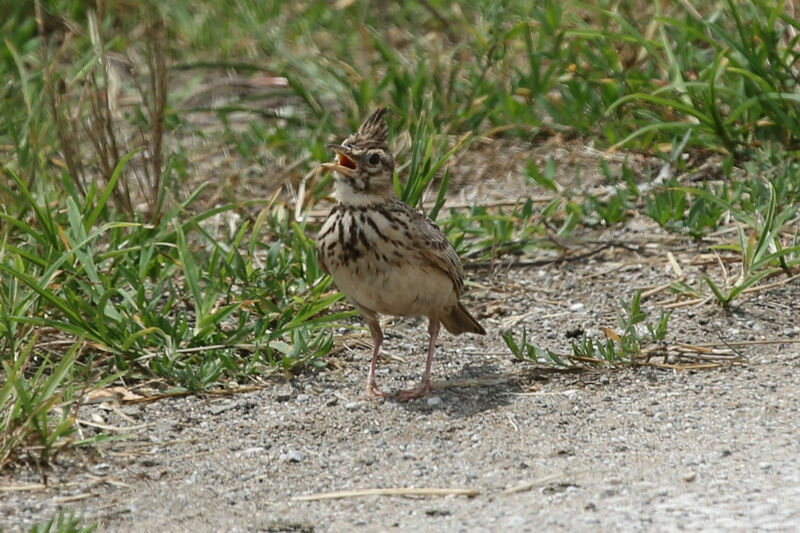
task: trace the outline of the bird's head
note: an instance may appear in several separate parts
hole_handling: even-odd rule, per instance
[[[381,201],[394,195],[393,182],[394,158],[387,145],[388,129],[384,116],[389,109],[382,107],[374,111],[364,122],[357,131],[348,137],[340,144],[332,144],[326,145],[335,151],[336,155],[335,161],[322,164],[323,168],[335,171],[335,193],[337,200],[343,203],[364,205]]]

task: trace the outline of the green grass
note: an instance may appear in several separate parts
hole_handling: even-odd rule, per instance
[[[667,334],[670,313],[662,311],[656,323],[646,321],[649,315],[641,309],[642,291],[636,291],[630,302],[619,301],[618,316],[619,333],[610,330],[605,333],[605,339],[591,339],[584,331],[580,340],[571,342],[572,354],[559,354],[551,350],[540,348],[528,341],[528,331],[523,327],[519,341],[510,329],[500,334],[512,354],[519,359],[565,367],[586,364],[601,366],[636,365],[651,358],[651,350],[664,340]]]
[[[82,520],[72,514],[68,514],[61,510],[56,517],[42,524],[37,525],[30,529],[30,533],[91,533],[97,529],[95,524],[87,526],[82,525]]]
[[[319,222],[308,209],[330,192],[330,177],[314,177],[314,167],[330,156],[323,145],[351,131],[378,104],[390,104],[392,139],[408,131],[410,142],[398,142],[396,192],[413,206],[428,198],[428,214],[437,219],[466,261],[492,261],[553,246],[586,229],[614,227],[636,214],[700,243],[729,219],[739,224],[737,240],[711,246],[741,256],[741,275],[730,283],[710,275],[694,286],[676,283],[673,291],[708,297],[727,307],[762,279],[800,265],[796,206],[800,196],[795,38],[785,28],[799,28],[777,2],[692,2],[659,9],[656,2],[609,0],[594,3],[511,0],[490,5],[482,2],[355,2],[339,9],[328,2],[168,2],[142,7],[124,3],[98,13],[94,3],[76,0],[42,0],[40,34],[33,4],[0,0],[4,40],[0,48],[0,362],[1,469],[28,447],[43,464],[65,446],[94,443],[74,439],[74,415],[83,393],[124,378],[129,385],[152,379],[162,391],[196,392],[248,382],[272,372],[291,372],[307,364],[322,364],[333,346],[332,328],[353,316],[316,263],[313,238]],[[659,156],[678,173],[691,172],[706,156],[721,158],[722,181],[689,185],[672,177],[649,185],[627,165],[603,172],[614,193],[598,195],[557,184],[557,161],[528,165],[527,178],[551,199],[541,204],[524,198],[516,206],[443,209],[451,159],[481,137],[499,137],[526,144],[553,135],[589,139],[599,147]],[[621,306],[622,339],[599,346],[586,339],[573,344],[573,356],[616,364],[633,364],[642,346],[666,335],[666,319],[647,337],[636,337],[638,300]],[[241,192],[246,172],[204,169],[197,142],[213,151],[223,146],[233,161],[258,169],[264,198]],[[513,354],[543,363],[560,365],[570,358],[534,347],[524,331],[504,335]],[[276,84],[241,93],[213,84],[234,77]],[[301,197],[271,196],[285,184]]]

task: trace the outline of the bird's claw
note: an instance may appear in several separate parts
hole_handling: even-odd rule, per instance
[[[360,398],[364,400],[369,401],[386,398],[390,396],[390,394],[380,389],[374,384],[369,384]]]
[[[431,394],[433,390],[432,385],[428,382],[422,382],[420,386],[414,389],[398,391],[397,396],[400,401],[407,401]]]

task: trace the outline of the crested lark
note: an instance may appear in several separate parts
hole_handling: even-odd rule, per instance
[[[426,365],[421,384],[416,389],[399,392],[399,399],[407,400],[431,393],[430,375],[431,365],[440,323],[452,334],[469,333],[485,334],[485,330],[469,313],[459,300],[463,289],[463,268],[454,249],[436,224],[398,199],[393,188],[394,159],[386,143],[388,130],[384,117],[387,108],[379,108],[368,117],[358,130],[339,145],[329,145],[336,153],[336,162],[322,164],[324,168],[335,171],[334,193],[337,201],[318,236],[318,260],[323,270],[332,276],[337,286],[363,316],[370,330],[374,346],[364,397],[368,399],[389,396],[376,385],[375,371],[383,336],[377,314],[401,316],[428,316],[430,337]]]

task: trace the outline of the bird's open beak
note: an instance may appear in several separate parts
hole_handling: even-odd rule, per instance
[[[343,176],[348,177],[353,176],[356,168],[356,161],[351,157],[350,152],[346,147],[336,144],[327,144],[326,147],[333,149],[336,154],[336,161],[324,163],[320,166],[327,170],[334,170],[338,172]]]

